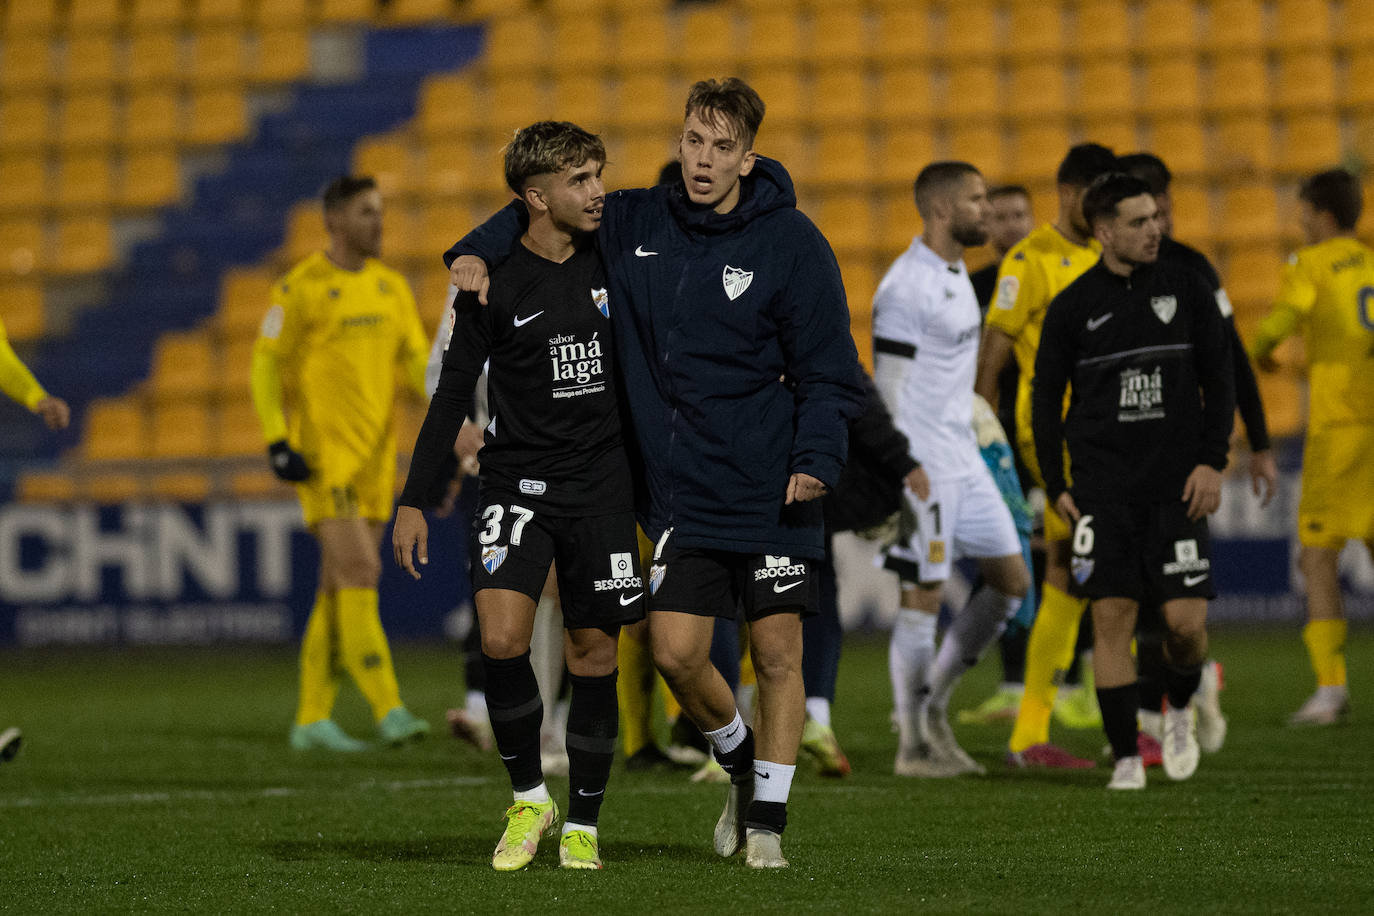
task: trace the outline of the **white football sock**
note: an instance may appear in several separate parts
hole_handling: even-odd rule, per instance
[[[754,766],[754,800],[762,802],[773,802],[786,803],[790,792],[790,787],[795,770],[795,765],[785,765],[756,759]]]
[[[927,682],[931,689],[930,702],[939,709],[946,708],[953,689],[959,679],[1001,635],[1009,618],[1019,609],[1022,598],[1008,596],[989,587],[983,587],[976,592],[965,607],[956,615],[945,635],[935,660],[930,669]]]
[[[937,615],[903,607],[898,611],[892,632],[889,648],[889,670],[893,691],[900,745],[904,749],[914,749],[919,742],[919,731],[917,723],[918,694],[935,653],[935,638]]]
[[[831,724],[831,710],[830,703],[825,697],[807,697],[805,702],[807,715],[819,724],[828,728]]]
[[[703,732],[704,736],[716,751],[722,756],[731,752],[742,744],[746,736],[746,728],[738,709],[730,723],[718,729]]]

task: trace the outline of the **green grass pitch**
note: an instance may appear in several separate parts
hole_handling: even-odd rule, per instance
[[[1105,791],[1108,770],[1056,774],[1008,772],[1000,763],[1006,728],[955,726],[965,746],[990,767],[988,777],[926,783],[893,777],[885,640],[852,637],[842,665],[835,724],[855,767],[850,780],[828,782],[802,766],[794,786],[785,846],[791,869],[759,874],[712,854],[709,840],[725,789],[667,775],[614,772],[601,824],[605,871],[561,873],[552,841],[525,872],[497,875],[488,866],[510,791],[499,761],[444,736],[441,715],[461,696],[460,653],[450,647],[401,645],[394,648],[403,692],[412,708],[436,724],[436,736],[415,746],[345,757],[290,752],[285,741],[295,697],[295,656],[288,648],[0,652],[0,727],[20,725],[27,741],[17,759],[0,767],[0,910],[18,912],[543,913],[1127,913],[1374,912],[1374,656],[1374,632],[1355,627],[1348,642],[1354,715],[1344,727],[1297,732],[1282,723],[1312,688],[1297,629],[1230,628],[1214,632],[1213,649],[1226,665],[1229,742],[1188,783],[1172,784],[1156,769],[1145,792],[1122,796]],[[968,706],[988,693],[998,672],[990,658],[965,680],[953,705]],[[336,717],[354,734],[371,735],[362,701],[346,687]],[[1079,753],[1097,754],[1105,741],[1099,733],[1056,730],[1055,737]]]

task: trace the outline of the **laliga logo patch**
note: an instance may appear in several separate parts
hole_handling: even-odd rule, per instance
[[[666,573],[666,565],[660,564],[652,564],[650,571],[650,578],[649,585],[651,595],[656,593],[661,585]]]
[[[1074,556],[1071,563],[1072,574],[1076,582],[1081,585],[1091,576],[1094,566],[1094,560],[1090,558]]]
[[[600,289],[591,289],[591,293],[593,301],[597,308],[604,317],[609,317],[608,294],[606,289],[602,288]]]
[[[1169,295],[1170,296],[1151,297],[1151,306],[1155,314],[1163,323],[1167,324],[1171,321],[1175,314],[1177,309],[1177,300],[1175,296]]]
[[[723,271],[723,285],[728,298],[733,301],[746,291],[750,285],[754,276],[753,272],[726,265]]]
[[[502,565],[508,554],[508,547],[504,546],[490,546],[483,549],[482,556],[482,565],[488,574],[492,574]]]

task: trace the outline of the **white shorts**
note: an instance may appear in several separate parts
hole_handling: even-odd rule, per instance
[[[921,501],[909,490],[905,491],[904,522],[909,528],[914,518],[914,531],[907,542],[894,544],[887,551],[887,567],[897,572],[904,582],[935,583],[948,580],[952,563],[956,557],[987,558],[1021,555],[1021,546],[1013,518],[990,474],[980,465],[978,472],[956,478],[932,478],[930,499]]]

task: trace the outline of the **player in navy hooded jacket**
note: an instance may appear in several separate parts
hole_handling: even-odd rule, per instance
[[[715,851],[727,856],[747,845],[747,863],[758,868],[784,866],[779,844],[804,716],[800,617],[816,608],[812,562],[825,554],[820,495],[837,483],[847,450],[847,422],[862,406],[858,363],[839,269],[825,237],[796,207],[795,191],[785,169],[751,149],[765,107],[752,88],[734,78],[698,82],[689,93],[679,153],[684,180],[667,186],[608,194],[598,238],[606,265],[615,343],[644,473],[638,517],[656,547],[650,574],[650,623],[656,664],[733,779],[715,835]],[[754,734],[743,725],[726,682],[708,661],[713,616],[734,617],[739,604],[745,609],[758,679],[761,728],[755,760]],[[521,231],[522,211],[514,204],[467,236],[444,256],[460,289],[483,289],[487,264],[500,263]]]

